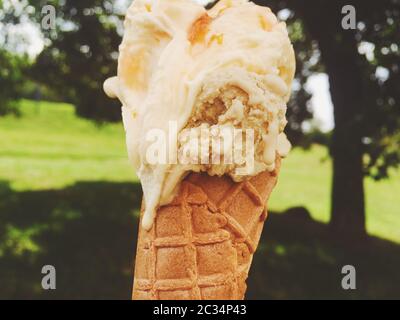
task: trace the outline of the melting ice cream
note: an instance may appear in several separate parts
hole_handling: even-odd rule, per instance
[[[183,177],[190,171],[202,171],[212,175],[229,175],[237,182],[266,170],[273,170],[277,154],[283,157],[290,151],[290,145],[283,131],[287,123],[285,115],[295,69],[294,53],[284,23],[278,21],[269,8],[259,6],[246,0],[222,0],[209,10],[190,0],[135,0],[128,10],[124,24],[125,31],[120,50],[117,76],[109,79],[104,84],[104,91],[111,97],[116,97],[122,102],[122,112],[129,158],[142,183],[145,210],[142,222],[145,229],[151,229],[157,207],[170,202]],[[153,129],[162,130],[168,136],[169,121],[176,121],[178,133],[178,144],[169,146],[169,152],[181,153],[191,141],[179,134],[189,127],[195,130],[230,128],[254,130],[254,167],[246,175],[238,174],[237,164],[218,163],[200,164],[150,164],[146,157],[146,151],[151,143],[146,137],[146,133]],[[225,157],[223,150],[220,156]]]

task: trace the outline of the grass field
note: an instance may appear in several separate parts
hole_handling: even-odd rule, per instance
[[[325,222],[329,222],[330,198],[331,168],[331,164],[326,148],[315,147],[310,151],[295,149],[288,158],[284,160],[279,182],[271,198],[270,207],[275,211],[282,211],[288,208],[296,206],[304,206],[309,210],[313,218],[318,221]],[[367,216],[367,229],[370,234],[399,243],[400,243],[400,171],[392,171],[390,179],[378,182],[368,178],[365,181],[366,206]]]
[[[13,190],[36,190],[50,188],[61,188],[80,180],[89,181],[130,181],[135,178],[134,173],[130,170],[125,150],[124,133],[121,124],[109,124],[100,126],[90,121],[77,118],[71,105],[50,103],[43,102],[38,105],[30,101],[22,101],[21,109],[22,115],[19,119],[12,116],[0,118],[0,136],[4,138],[0,139],[0,179],[10,181]]]
[[[7,116],[0,119],[0,298],[59,299],[129,299],[132,281],[132,265],[136,243],[137,217],[142,195],[140,185],[127,162],[122,124],[109,124],[101,126],[75,116],[72,106],[66,104],[44,103],[37,104],[24,100],[21,105],[22,117]],[[400,298],[400,275],[398,271],[400,264],[400,223],[399,204],[400,184],[399,173],[394,173],[391,179],[380,183],[366,181],[368,228],[371,235],[359,248],[340,242],[340,236],[331,234],[325,223],[329,220],[330,161],[324,148],[315,146],[311,151],[294,150],[284,163],[278,184],[270,201],[270,216],[255,256],[248,283],[247,297],[253,299],[271,299],[300,298],[304,299],[337,298],[343,299],[364,298]],[[40,285],[41,269],[44,264],[53,264],[57,270],[57,290],[44,291]],[[346,263],[357,267],[357,291],[346,291],[341,288],[341,269]],[[301,206],[310,211],[312,218],[300,213],[305,210],[285,210]]]
[[[0,180],[8,181],[14,191],[32,190],[59,189],[71,185],[78,181],[95,181],[130,182],[137,179],[129,166],[126,154],[123,129],[121,124],[98,125],[75,116],[72,106],[66,104],[44,103],[36,104],[30,101],[22,101],[21,109],[22,113],[21,119],[10,116],[0,119]],[[331,165],[326,149],[314,146],[311,151],[296,150],[285,160],[278,185],[271,198],[270,209],[274,211],[282,211],[293,206],[303,206],[307,208],[314,219],[325,223],[329,220]],[[394,172],[390,180],[377,183],[369,179],[366,180],[367,223],[368,233],[400,243],[400,215],[399,211],[400,201],[400,172]]]

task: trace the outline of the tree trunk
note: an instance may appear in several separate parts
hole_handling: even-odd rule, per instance
[[[333,159],[333,174],[331,200],[331,219],[330,224],[333,230],[341,237],[361,238],[366,234],[362,158],[363,154],[361,125],[364,104],[363,99],[362,70],[359,65],[359,56],[354,31],[341,29],[341,7],[336,1],[312,1],[313,10],[309,10],[299,2],[296,3],[297,10],[301,10],[306,28],[318,42],[322,60],[329,78],[331,96],[334,107],[334,114],[335,126],[331,148],[331,155]]]
[[[346,78],[346,74],[340,74],[340,72],[334,72],[329,74],[332,100],[335,106],[334,112],[335,126],[331,148],[331,154],[333,161],[333,170],[331,200],[331,219],[330,224],[333,230],[346,237],[356,237],[364,236],[366,232],[365,225],[365,217],[364,194],[362,164],[362,151],[361,138],[357,125],[357,115],[353,112],[353,107],[359,98],[355,97],[351,98],[344,93],[342,87],[347,85],[352,88],[351,77]]]

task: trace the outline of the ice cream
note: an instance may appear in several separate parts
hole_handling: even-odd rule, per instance
[[[284,23],[278,21],[270,9],[256,5],[246,0],[223,0],[208,11],[198,4],[190,0],[135,0],[127,12],[125,23],[125,29],[118,62],[118,75],[104,82],[104,91],[111,97],[118,97],[122,104],[122,112],[129,158],[139,177],[143,188],[145,212],[142,220],[143,228],[151,229],[157,207],[171,201],[180,182],[189,171],[206,172],[210,175],[230,175],[234,181],[241,181],[266,170],[274,170],[276,154],[284,157],[290,150],[290,144],[283,133],[286,123],[285,113],[295,69],[294,53]],[[149,141],[147,133],[155,129],[169,137],[171,121],[175,123],[178,137],[176,144],[168,144],[168,153],[180,155],[192,147],[193,139],[184,134],[184,129],[193,128],[194,136],[201,137],[201,131],[207,129],[218,134],[221,130],[250,129],[254,130],[253,167],[244,174],[236,169],[246,164],[226,163],[149,163],[148,151],[153,141]],[[217,156],[228,157],[223,147]],[[209,156],[212,161],[216,153],[213,148]],[[250,152],[249,147],[242,150],[245,154]]]

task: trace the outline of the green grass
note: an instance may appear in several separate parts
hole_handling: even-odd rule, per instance
[[[9,181],[12,189],[16,191],[29,190],[58,189],[72,185],[78,181],[99,181],[130,182],[138,180],[130,167],[127,158],[122,124],[109,124],[100,126],[90,121],[76,117],[72,105],[42,102],[38,105],[30,101],[21,102],[22,117],[18,118],[11,116],[0,118],[0,180]],[[278,185],[270,200],[270,210],[282,211],[295,206],[304,206],[310,211],[313,218],[322,222],[329,221],[331,165],[326,149],[319,147],[313,147],[310,152],[296,149],[284,161]],[[400,172],[393,172],[391,179],[376,183],[368,178],[365,184],[366,190],[367,226],[369,233],[393,241],[400,242],[400,216],[399,212]]]
[[[329,222],[330,190],[331,173],[330,166],[330,161],[327,156],[327,150],[321,147],[314,147],[309,151],[298,149],[294,149],[287,158],[283,160],[280,174],[277,186],[271,196],[269,204],[270,208],[275,211],[283,211],[291,207],[302,206],[306,207],[311,213],[314,219],[324,222]]]
[[[299,206],[303,206],[308,209],[315,220],[328,223],[330,215],[330,197],[331,177],[332,173],[331,168],[331,161],[325,148],[319,147],[314,147],[309,151],[295,149],[283,163],[278,184],[271,197],[269,204],[272,211],[283,211],[289,208]],[[367,229],[369,234],[400,243],[400,171],[392,171],[390,179],[377,182],[369,178],[365,180],[366,205],[367,217]]]
[[[130,181],[136,177],[130,168],[125,150],[124,133],[122,124],[109,124],[100,126],[90,121],[77,118],[71,105],[42,102],[39,106],[30,101],[21,101],[21,117],[8,116],[0,119],[0,174],[0,180],[7,180],[11,182],[11,187],[16,190],[32,190],[51,188],[61,188],[74,183],[79,180],[92,181]]]

